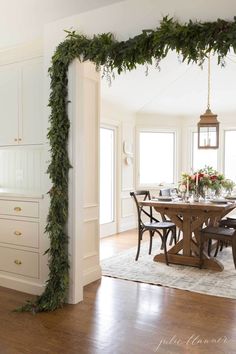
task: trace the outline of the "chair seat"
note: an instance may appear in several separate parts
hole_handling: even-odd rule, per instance
[[[219,245],[219,241],[226,242],[226,241],[231,243],[232,249],[233,258],[235,267],[236,269],[236,230],[231,228],[223,227],[213,227],[209,226],[201,230],[200,237],[200,268],[202,268],[203,260],[203,254],[204,242],[208,240],[208,241],[214,239],[214,240],[218,240],[214,257],[216,256],[218,251]]]
[[[144,226],[148,228],[157,229],[155,228],[162,229],[166,229],[170,228],[175,227],[175,224],[171,222],[167,222],[169,221],[165,222],[152,222],[154,223],[146,222],[145,221]]]
[[[226,219],[222,219],[220,222],[220,226],[235,228],[236,228],[236,219],[232,218],[228,218]]]
[[[223,236],[229,237],[233,235],[235,231],[234,229],[231,229],[223,227],[207,227],[203,229],[202,228],[201,233],[206,234],[210,234],[214,235]]]

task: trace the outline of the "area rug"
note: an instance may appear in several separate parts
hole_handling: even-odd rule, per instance
[[[141,245],[141,251],[138,261],[135,261],[136,247],[120,253],[113,257],[105,259],[101,262],[102,270],[103,275],[122,279],[164,286],[179,289],[188,290],[194,292],[223,297],[236,299],[236,271],[233,263],[231,247],[224,248],[224,250],[218,254],[217,259],[223,263],[225,269],[221,272],[219,272],[187,266],[175,265],[170,265],[168,266],[163,263],[154,262],[152,257],[160,251],[153,251],[152,255],[148,255],[148,242],[146,242]],[[153,250],[160,250],[160,244],[154,239],[153,246]]]

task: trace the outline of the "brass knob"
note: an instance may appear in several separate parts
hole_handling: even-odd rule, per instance
[[[21,265],[23,263],[19,260],[14,260],[14,263],[17,265]]]
[[[16,138],[14,140],[16,143],[18,139]]]
[[[21,137],[20,139],[19,137],[19,141],[22,141]]]
[[[17,236],[19,236],[23,234],[19,231],[15,231],[14,234]]]
[[[16,207],[15,206],[14,211],[19,212],[22,210],[20,207]]]

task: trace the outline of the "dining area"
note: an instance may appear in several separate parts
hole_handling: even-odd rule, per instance
[[[196,267],[220,272],[224,270],[224,264],[218,260],[217,256],[225,246],[232,248],[232,255],[235,268],[236,268],[236,219],[226,216],[236,208],[236,196],[233,192],[234,182],[227,180],[221,174],[209,167],[204,170],[200,170],[195,173],[189,174],[183,173],[178,188],[168,188],[160,189],[158,196],[152,196],[148,190],[136,191],[130,193],[136,204],[138,220],[138,246],[135,260],[138,261],[143,233],[148,232],[150,237],[149,246],[149,255],[152,251],[152,239],[157,234],[161,237],[161,242],[160,253],[155,254],[153,261],[170,265],[178,265]],[[205,183],[211,181],[211,185]]]

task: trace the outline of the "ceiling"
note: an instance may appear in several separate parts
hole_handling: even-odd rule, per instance
[[[88,11],[122,1],[123,0],[0,0],[0,34],[1,32],[0,41],[0,49],[12,46],[32,40],[43,35],[43,28],[45,24],[53,21],[80,13]]]
[[[161,71],[155,68],[155,65],[149,67],[149,72],[147,76],[145,74],[145,66],[140,66],[131,72],[127,72],[126,74],[116,75],[110,87],[106,79],[102,79],[102,97],[107,101],[120,105],[129,110],[139,113],[156,113],[187,116],[204,113],[207,103],[207,84],[208,80],[207,61],[202,68],[194,64],[188,65],[179,61],[176,53],[172,52],[167,58],[160,63],[161,67]],[[230,52],[226,60],[226,66],[223,68],[217,65],[216,57],[211,59],[211,78],[210,101],[212,111],[217,114],[222,113],[232,113],[236,111],[235,97],[236,95],[236,55]]]
[[[226,18],[231,18],[236,10],[235,0],[226,0],[216,4],[215,0],[192,2],[190,7],[188,0],[138,0],[85,0],[0,0],[0,50],[30,41],[43,35],[44,24],[73,15],[87,12],[88,16],[85,15],[84,20],[87,25],[91,24],[92,34],[94,18],[98,29],[109,30],[115,33],[120,37],[132,36],[140,32],[140,28],[153,28],[163,14],[170,14],[183,20],[196,17],[202,19],[214,20],[219,16]],[[110,88],[106,81],[102,79],[102,95],[105,100],[121,105],[131,111],[180,115],[198,114],[205,110],[207,97],[207,72],[206,67],[202,70],[196,65],[188,65],[180,63],[175,53],[170,53],[166,59],[161,62],[161,72],[154,67],[149,67],[149,75],[145,76],[145,67],[139,67],[135,70],[121,75],[117,75]],[[213,60],[212,71],[211,107],[213,112],[235,112],[236,79],[231,79],[236,77],[236,56],[232,53],[228,56],[226,68],[220,68]],[[117,3],[117,6],[101,9],[91,17],[89,11],[110,5]],[[132,13],[132,20],[129,14]],[[104,13],[106,18],[104,22]]]

